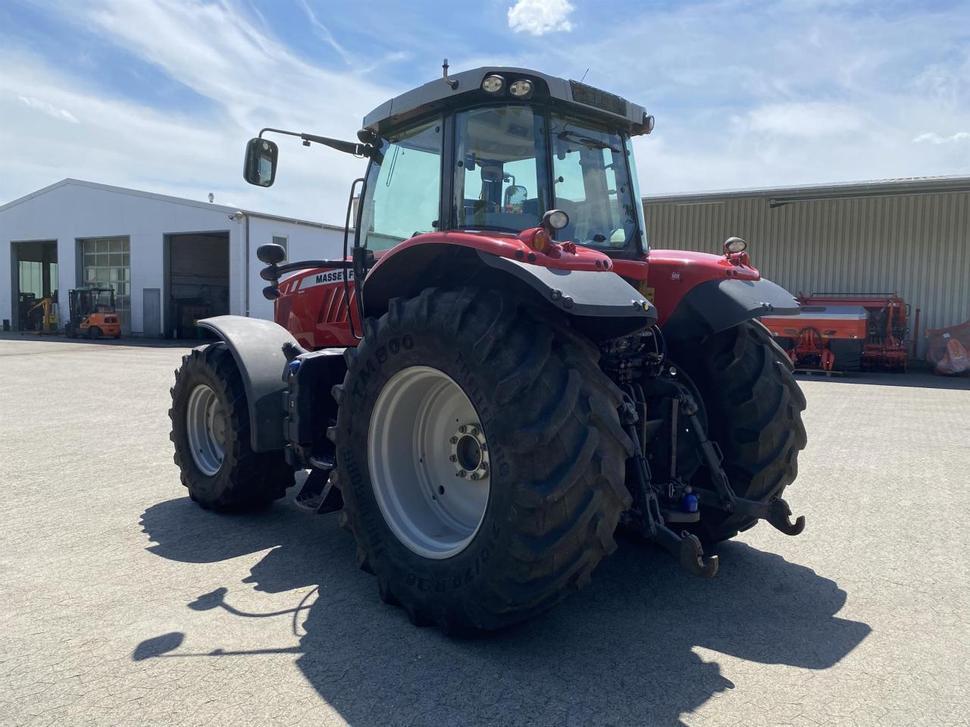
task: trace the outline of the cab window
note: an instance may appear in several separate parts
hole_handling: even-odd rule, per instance
[[[458,227],[462,229],[484,229],[517,232],[538,225],[543,211],[539,184],[542,160],[536,153],[544,147],[543,121],[527,106],[500,106],[472,110],[456,114],[455,204]]]
[[[365,246],[375,251],[385,250],[414,235],[432,231],[435,227],[439,213],[441,155],[442,139],[440,119],[391,137],[383,144],[381,164],[373,165],[368,176],[368,201],[363,212],[362,227]]]

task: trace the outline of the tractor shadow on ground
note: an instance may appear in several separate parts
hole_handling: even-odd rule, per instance
[[[761,664],[781,664],[814,670],[830,668],[848,654],[871,632],[868,625],[835,617],[846,601],[846,592],[812,570],[738,542],[721,546],[721,574],[708,582],[686,574],[668,556],[647,545],[628,541],[595,572],[592,584],[543,617],[508,631],[462,640],[446,638],[435,630],[413,628],[402,611],[380,603],[374,578],[355,569],[352,538],[337,527],[336,515],[309,517],[285,501],[266,513],[234,517],[206,513],[184,498],[154,505],[143,514],[142,525],[152,543],[147,548],[161,557],[189,563],[215,562],[272,548],[242,580],[257,590],[278,593],[318,585],[315,603],[298,611],[303,624],[298,648],[284,626],[291,643],[276,651],[296,654],[297,664],[317,692],[351,724],[560,724],[569,723],[670,724],[734,685],[723,675],[716,654],[701,659],[695,646]],[[143,640],[132,657],[139,660],[163,654],[177,658],[184,634],[177,632]],[[240,584],[214,584],[215,590],[186,605],[198,611],[220,606],[241,617],[265,614],[243,614],[227,605]],[[299,608],[302,592],[294,595],[292,607]],[[237,659],[249,652],[225,652]]]

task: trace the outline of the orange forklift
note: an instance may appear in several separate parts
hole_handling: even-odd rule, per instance
[[[87,287],[69,290],[69,305],[70,317],[65,330],[69,338],[85,336],[94,339],[105,337],[118,339],[121,335],[121,326],[115,305],[115,294],[112,288]]]

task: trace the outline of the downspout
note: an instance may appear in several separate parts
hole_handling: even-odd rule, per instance
[[[237,219],[240,217],[245,217],[244,267],[244,316],[250,317],[250,251],[249,247],[250,235],[250,218],[248,214],[238,210],[233,216]]]
[[[245,316],[250,318],[250,217],[247,213],[245,216],[246,222],[246,233],[245,262]]]

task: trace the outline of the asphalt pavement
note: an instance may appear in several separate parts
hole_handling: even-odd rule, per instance
[[[227,517],[202,511],[189,501],[172,460],[167,411],[173,372],[186,348],[4,337],[0,350],[0,724],[102,725],[440,725],[952,725],[970,722],[970,499],[970,383],[915,374],[803,380],[809,441],[788,500],[809,522],[803,535],[791,539],[762,524],[721,548],[721,573],[712,581],[697,580],[651,546],[626,541],[597,571],[590,586],[542,618],[505,632],[459,641],[411,625],[402,611],[380,603],[374,578],[355,568],[352,538],[337,526],[337,515],[309,516],[285,500],[263,514]]]

